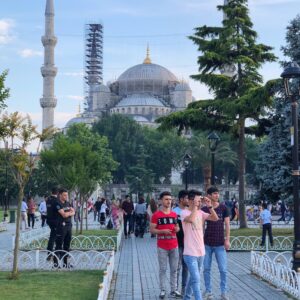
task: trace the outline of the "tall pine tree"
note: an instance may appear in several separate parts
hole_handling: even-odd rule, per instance
[[[254,133],[247,129],[245,123],[247,119],[258,120],[266,107],[270,106],[272,102],[272,96],[273,84],[270,82],[263,86],[263,80],[258,71],[263,63],[275,61],[276,57],[271,52],[272,48],[263,44],[257,43],[257,33],[252,29],[253,25],[250,19],[246,0],[227,0],[224,5],[216,6],[224,15],[223,26],[215,27],[203,26],[195,29],[195,34],[189,38],[198,46],[200,54],[198,58],[199,74],[191,76],[195,79],[208,86],[214,97],[213,99],[198,101],[191,104],[185,111],[176,113],[159,120],[162,128],[178,127],[180,131],[186,127],[215,130],[230,132],[239,142],[238,150],[239,168],[239,193],[240,225],[241,229],[247,227],[244,198],[245,194],[245,133]]]
[[[271,123],[268,129],[268,135],[259,148],[259,160],[258,158],[256,169],[258,177],[262,184],[262,191],[275,200],[281,199],[288,200],[292,200],[292,195],[293,185],[291,172],[292,156],[290,137],[291,115],[291,109],[290,102],[287,98],[286,100],[283,89],[278,89],[278,96],[275,100],[274,109],[270,118]],[[290,22],[291,23],[287,26],[286,39],[286,46],[281,48],[284,54],[289,61],[294,61],[300,64],[300,14]],[[284,67],[288,63],[284,61],[280,63]]]

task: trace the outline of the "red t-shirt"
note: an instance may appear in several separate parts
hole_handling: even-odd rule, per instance
[[[157,224],[156,230],[157,229],[168,229],[172,230],[172,234],[158,234],[157,237],[157,245],[158,247],[166,250],[170,250],[178,247],[177,237],[176,234],[175,229],[177,222],[177,215],[176,213],[172,211],[168,214],[163,213],[165,212],[160,211],[156,211],[153,215],[151,221],[151,223]]]

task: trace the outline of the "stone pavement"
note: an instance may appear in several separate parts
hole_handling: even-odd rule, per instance
[[[158,299],[159,291],[158,264],[156,249],[156,238],[150,238],[148,233],[143,239],[132,236],[130,239],[124,240],[121,250],[116,257],[115,275],[113,280],[109,300],[150,300]],[[269,285],[251,274],[250,269],[250,252],[228,252],[228,277],[229,295],[231,300],[261,300],[265,299],[272,300],[280,300],[291,299],[281,291]],[[219,284],[219,274],[214,258],[212,273],[213,292],[215,296],[215,300],[220,299]],[[203,289],[203,277],[202,279],[202,291]]]

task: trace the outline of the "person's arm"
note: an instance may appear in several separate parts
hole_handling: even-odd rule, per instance
[[[168,229],[157,229],[157,224],[153,223],[150,223],[150,233],[155,234],[171,234],[172,232],[172,230]],[[177,223],[177,225],[175,228],[176,231],[177,226],[179,227]]]
[[[209,207],[208,207],[210,215],[208,216],[206,220],[214,221],[218,221],[219,220],[218,216],[215,211],[213,207],[211,206]]]
[[[224,218],[225,228],[225,239],[224,244],[225,250],[229,250],[230,248],[230,220],[229,216]]]
[[[70,208],[70,211],[66,212],[62,209],[59,209],[58,212],[63,218],[67,218],[71,216],[74,216],[75,214],[75,212],[73,208]]]
[[[191,214],[185,217],[184,217],[183,221],[187,223],[194,223],[196,219],[198,212],[198,208],[195,206],[194,205],[191,211]]]

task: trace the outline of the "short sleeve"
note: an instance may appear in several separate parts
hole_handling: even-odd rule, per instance
[[[183,222],[186,216],[187,217],[189,215],[189,211],[188,211],[185,209],[181,210],[181,212],[180,217]]]
[[[61,203],[57,201],[55,204],[55,210],[58,211],[63,208],[62,204]]]
[[[202,216],[202,219],[205,220],[210,216],[210,214],[205,212],[201,210],[199,210],[199,212]]]
[[[157,215],[155,212],[152,216],[151,221],[151,223],[157,224]]]
[[[227,217],[231,216],[230,215],[229,209],[225,206],[224,207],[223,216],[223,220]]]

